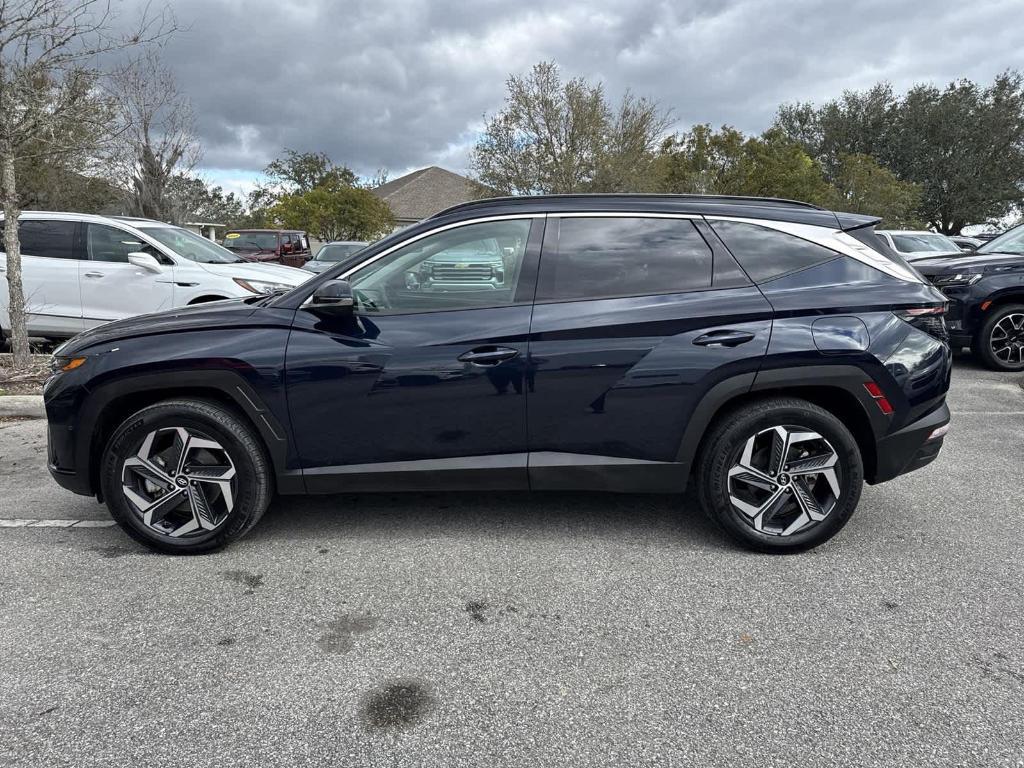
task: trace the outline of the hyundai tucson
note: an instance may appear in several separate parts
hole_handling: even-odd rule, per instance
[[[116,322],[85,332],[57,351],[45,390],[51,474],[66,489],[100,498],[127,534],[164,553],[198,553],[221,547],[251,530],[276,494],[444,490],[597,490],[623,492],[682,492],[692,480],[703,509],[737,542],[760,551],[792,553],[823,543],[844,527],[858,505],[863,483],[881,483],[934,461],[947,431],[951,360],[944,319],[946,298],[873,234],[878,219],[774,199],[614,195],[505,198],[465,203],[395,233],[287,293],[194,307]]]

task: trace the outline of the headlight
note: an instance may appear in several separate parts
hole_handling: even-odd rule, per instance
[[[934,285],[953,286],[970,286],[982,279],[983,275],[979,273],[955,273],[957,274],[936,277],[934,280]]]
[[[250,280],[239,278],[234,278],[234,282],[244,289],[257,294],[269,294],[281,291],[288,291],[295,287],[294,285],[256,280]]]
[[[85,363],[88,358],[82,357],[71,357],[54,355],[51,359],[50,364],[51,370],[51,374],[55,374],[76,369]]]

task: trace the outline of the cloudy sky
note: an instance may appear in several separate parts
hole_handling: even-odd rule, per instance
[[[201,172],[208,179],[232,189],[248,189],[259,170],[285,147],[322,151],[366,176],[383,167],[394,176],[432,163],[462,172],[484,115],[501,108],[506,77],[546,58],[558,62],[565,75],[603,81],[614,97],[627,88],[670,106],[680,129],[697,122],[727,123],[752,132],[768,126],[778,103],[796,100],[819,101],[888,78],[898,89],[923,81],[942,83],[961,76],[986,81],[1005,68],[1024,69],[1023,0],[678,0],[669,3],[638,0],[479,0],[465,3],[447,0],[169,0],[181,29],[166,45],[163,58],[192,99],[205,152]],[[141,0],[124,0],[123,19]]]

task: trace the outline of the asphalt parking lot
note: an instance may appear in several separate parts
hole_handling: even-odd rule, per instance
[[[498,765],[1024,766],[1024,551],[1022,547],[1024,426],[1022,377],[991,373],[959,360],[950,397],[955,422],[940,459],[922,471],[865,491],[860,508],[844,532],[817,551],[776,558],[735,550],[698,513],[693,498],[551,494],[464,494],[353,496],[278,501],[255,531],[226,552],[194,559],[150,555],[115,528],[0,527],[0,766]],[[60,490],[44,472],[43,422],[0,423],[0,518],[104,520],[105,508]]]

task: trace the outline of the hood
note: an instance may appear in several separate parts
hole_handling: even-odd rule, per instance
[[[150,314],[136,316],[110,322],[88,330],[74,337],[56,350],[55,354],[72,355],[88,348],[129,338],[176,331],[211,328],[222,328],[245,322],[258,308],[259,300],[265,297],[254,297],[245,299],[232,299],[187,306]]]
[[[230,278],[238,278],[276,282],[289,285],[298,285],[309,278],[310,274],[304,270],[277,264],[250,262],[238,262],[240,263],[220,264],[201,263],[201,267],[215,274]]]
[[[941,274],[946,272],[967,271],[982,272],[988,267],[1024,267],[1024,256],[1018,255],[994,253],[979,253],[973,252],[948,255],[939,255],[925,259],[918,259],[912,262],[913,267],[925,275]]]

